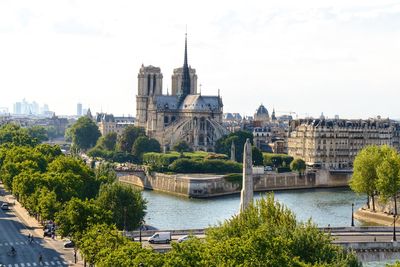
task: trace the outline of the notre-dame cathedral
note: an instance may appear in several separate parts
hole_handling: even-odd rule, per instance
[[[194,150],[213,151],[216,141],[228,132],[222,125],[223,105],[221,96],[205,96],[197,92],[197,78],[196,71],[188,65],[187,50],[187,36],[185,40],[184,62],[183,67],[174,69],[172,77],[172,83],[171,94],[163,94],[162,89],[162,82],[163,76],[159,67],[149,66],[142,65],[139,71],[138,78],[138,93],[136,97],[137,110],[136,117],[136,126],[144,127],[148,136],[152,137],[158,140],[163,148],[167,150],[173,147],[179,141],[186,141]]]

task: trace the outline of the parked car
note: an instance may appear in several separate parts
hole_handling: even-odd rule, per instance
[[[170,243],[171,239],[171,232],[156,232],[156,233],[152,235],[152,236],[148,238],[148,242],[152,244],[155,243]]]
[[[189,239],[190,238],[189,235],[185,235],[181,237],[176,241],[179,243],[181,243]]]
[[[9,210],[9,207],[8,203],[2,203],[1,208],[3,210]]]
[[[63,248],[73,248],[75,245],[73,241],[71,240],[67,240],[68,241],[65,241],[63,246],[65,247]]]
[[[273,171],[273,168],[270,166],[265,166],[264,169],[264,171]]]

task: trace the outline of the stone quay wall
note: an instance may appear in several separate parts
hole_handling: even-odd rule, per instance
[[[223,175],[203,174],[179,174],[147,173],[139,171],[133,172],[116,172],[120,182],[131,184],[139,187],[173,194],[183,196],[197,198],[205,198],[240,193],[242,186],[241,181],[231,181]],[[335,181],[331,183],[319,183],[317,173],[310,173],[300,176],[295,172],[284,173],[266,172],[268,173],[254,175],[254,191],[266,191],[296,189],[307,189],[321,187],[344,186],[348,185],[346,181],[341,183]]]

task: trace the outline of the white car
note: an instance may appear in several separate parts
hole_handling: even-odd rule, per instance
[[[181,237],[176,241],[179,243],[181,243],[189,239],[190,238],[189,235],[185,235]]]

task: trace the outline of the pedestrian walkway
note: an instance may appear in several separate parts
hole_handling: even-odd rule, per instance
[[[53,266],[62,267],[71,266],[69,265],[73,263],[71,262],[62,261],[58,260],[53,260],[55,261],[43,261],[42,263],[36,262],[22,262],[18,263],[6,264],[3,266],[10,267],[26,267],[43,266]]]
[[[16,241],[14,242],[0,242],[0,247],[11,246],[16,246],[27,245],[36,244],[40,244],[42,243],[38,241],[34,241],[31,243],[28,241]]]

